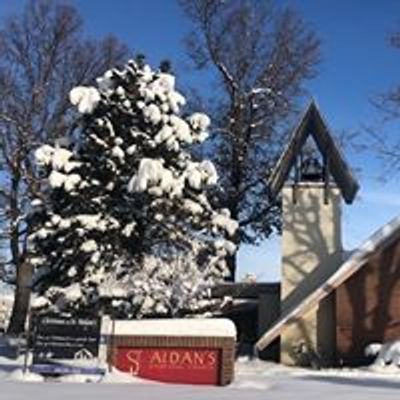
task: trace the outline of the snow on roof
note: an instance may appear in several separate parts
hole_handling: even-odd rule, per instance
[[[211,319],[195,318],[197,319],[160,319],[138,320],[131,321],[125,320],[115,320],[114,335],[149,336],[173,336],[177,337],[181,336],[204,337],[236,337],[236,329],[234,324],[231,320],[219,318]]]
[[[350,256],[334,273],[319,285],[317,289],[312,292],[301,301],[285,312],[270,329],[265,332],[256,344],[257,350],[261,351],[267,347],[275,338],[279,336],[285,325],[297,319],[327,296],[330,292],[338,287],[366,264],[371,256],[377,251],[390,245],[400,234],[400,217],[397,217],[379,229],[370,237],[354,252]]]

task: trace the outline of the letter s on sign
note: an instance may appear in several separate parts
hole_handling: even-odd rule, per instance
[[[209,366],[213,366],[215,365],[217,360],[216,359],[216,354],[212,352],[209,352],[207,355],[208,360],[209,364]]]
[[[139,374],[140,364],[140,359],[142,351],[143,350],[132,350],[127,352],[126,356],[129,362],[131,363],[130,368],[130,373],[133,375],[137,375]]]

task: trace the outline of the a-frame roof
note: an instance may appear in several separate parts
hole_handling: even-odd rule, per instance
[[[359,188],[359,185],[336,144],[333,139],[325,122],[321,115],[315,102],[311,102],[293,133],[285,150],[272,173],[268,183],[270,191],[271,197],[274,198],[278,195],[288,177],[291,169],[294,165],[299,154],[308,137],[312,136],[318,148],[322,155],[327,161],[328,168],[331,175],[339,188],[344,199],[348,204],[352,203]]]
[[[280,318],[263,334],[256,344],[257,350],[261,351],[267,347],[273,340],[279,336],[284,328],[288,324],[297,320],[334,290],[367,264],[371,257],[379,251],[382,251],[388,247],[400,238],[400,217],[398,217],[388,223],[378,230],[367,240],[334,272],[330,276],[319,282],[317,288],[303,298],[301,301],[284,311]]]

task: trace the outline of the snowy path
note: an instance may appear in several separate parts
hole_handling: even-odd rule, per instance
[[[134,384],[56,383],[37,383],[4,381],[1,383],[0,398],[6,400],[66,400],[77,399],[94,400],[125,399],[130,398],[148,400],[163,399],[167,400],[228,399],[241,399],[250,400],[254,399],[283,400],[287,399],[328,400],[338,399],[342,400],[399,399],[400,395],[400,382],[389,382],[385,380],[374,379],[365,380],[339,377],[282,377],[264,379],[257,384],[255,380],[238,388],[232,387],[221,388],[213,387],[201,387],[172,385]]]
[[[288,399],[305,400],[366,400],[383,399],[396,400],[400,398],[400,372],[393,370],[388,373],[360,370],[336,370],[312,371],[300,369],[288,368],[273,364],[255,361],[251,362],[238,362],[235,382],[227,387],[219,387],[159,384],[142,381],[135,383],[82,383],[50,382],[43,383],[8,380],[7,372],[0,373],[0,400],[108,400],[112,399],[159,400],[211,400],[215,399],[244,400],[284,400]]]

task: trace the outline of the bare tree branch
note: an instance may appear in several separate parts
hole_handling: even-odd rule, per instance
[[[268,202],[268,189],[266,185],[268,174],[282,149],[293,114],[297,109],[297,101],[304,92],[304,82],[315,75],[320,53],[320,43],[314,32],[310,30],[299,14],[290,9],[276,9],[271,1],[245,0],[180,0],[182,8],[193,24],[194,30],[186,39],[187,52],[196,68],[214,70],[218,78],[218,97],[208,103],[207,112],[213,116],[216,130],[212,133],[213,145],[204,150],[211,157],[218,167],[224,190],[216,193],[216,201],[230,210],[232,216],[240,221],[240,232],[236,240],[238,245],[244,242],[254,244],[267,237],[275,230],[279,230],[279,208]],[[233,273],[235,268],[233,259],[232,264]]]
[[[400,171],[400,141],[397,133],[400,120],[400,83],[390,88],[385,92],[372,96],[371,103],[379,113],[380,117],[377,123],[373,126],[363,127],[363,136],[360,132],[352,138],[352,145],[357,149],[371,152],[382,161],[383,170],[380,177],[385,180],[388,176],[392,177],[395,176],[394,172]],[[396,49],[400,49],[400,31],[392,33],[389,37],[388,44]]]
[[[10,232],[4,240],[8,242],[8,246],[17,275],[17,283],[15,305],[10,327],[10,331],[17,332],[22,329],[29,295],[29,288],[20,286],[28,281],[32,270],[27,264],[27,235],[29,231],[28,213],[30,200],[41,195],[41,182],[33,160],[33,153],[39,145],[68,137],[74,128],[76,119],[69,102],[69,91],[76,85],[90,85],[95,78],[110,68],[124,61],[128,55],[128,48],[112,36],[100,40],[82,39],[82,21],[74,8],[70,5],[48,0],[30,0],[21,14],[7,19],[0,31],[0,90],[2,94],[0,101],[0,162],[1,184],[0,196],[4,201],[3,208],[8,210],[4,229]]]

